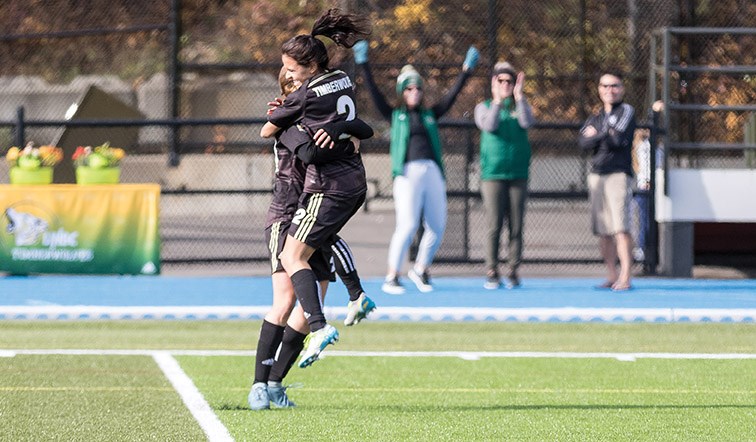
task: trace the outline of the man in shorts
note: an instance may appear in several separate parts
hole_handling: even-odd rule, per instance
[[[589,117],[581,129],[578,140],[581,148],[591,153],[591,166],[587,181],[591,205],[593,234],[600,237],[600,248],[602,257],[607,269],[607,280],[598,287],[619,291],[631,290],[631,273],[633,241],[630,232],[630,205],[632,198],[632,143],[636,124],[634,108],[623,101],[624,93],[623,77],[620,72],[606,71],[599,78],[598,93],[603,105],[599,113]],[[618,257],[620,265],[618,273],[616,265]]]

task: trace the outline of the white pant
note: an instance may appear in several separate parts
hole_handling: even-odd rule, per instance
[[[431,160],[418,160],[404,164],[404,174],[395,178],[393,184],[393,195],[395,206],[396,227],[391,240],[388,255],[388,263],[389,271],[400,271],[406,254],[419,225],[422,214],[424,233],[420,242],[416,262],[417,267],[424,269],[429,267],[442,240],[446,223],[447,210],[446,189],[445,181],[437,164]]]

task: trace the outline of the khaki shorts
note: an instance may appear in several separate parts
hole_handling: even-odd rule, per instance
[[[588,175],[589,196],[591,205],[592,228],[594,235],[611,235],[630,232],[630,204],[632,200],[632,178],[622,172],[618,172],[605,175],[601,175],[592,173]]]

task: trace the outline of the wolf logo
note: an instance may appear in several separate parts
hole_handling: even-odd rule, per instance
[[[5,214],[8,220],[7,232],[15,235],[15,246],[28,246],[33,245],[38,242],[39,238],[48,230],[48,222],[31,214],[18,211],[12,208],[7,208]]]

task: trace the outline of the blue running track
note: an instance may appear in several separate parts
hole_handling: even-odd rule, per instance
[[[406,280],[407,293],[398,297],[380,292],[381,279],[363,280],[366,291],[378,306],[370,320],[423,321],[598,321],[621,322],[639,321],[666,322],[674,321],[753,322],[756,318],[756,280],[712,280],[637,278],[631,291],[617,292],[593,288],[602,280],[589,278],[552,278],[524,279],[521,287],[513,290],[484,290],[481,278],[439,277],[434,279],[435,292],[420,293]],[[71,320],[84,319],[224,319],[257,320],[263,317],[271,301],[270,278],[263,277],[94,276],[32,276],[0,278],[0,320],[51,319]],[[347,296],[343,285],[338,282],[331,285],[326,301],[326,314],[331,320],[344,319]]]

